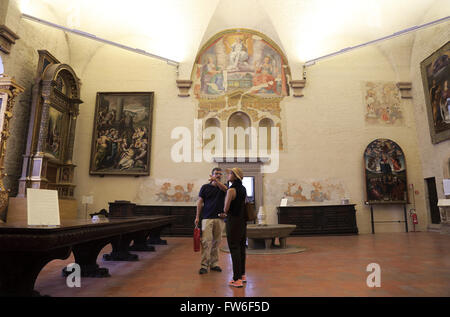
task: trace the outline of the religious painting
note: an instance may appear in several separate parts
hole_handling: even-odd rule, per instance
[[[144,175],[149,175],[150,170],[151,133],[153,106],[153,92],[137,92],[135,93],[97,93],[97,97],[95,115],[90,167],[90,174],[95,175],[131,175],[135,176]]]
[[[432,143],[435,144],[450,139],[450,76],[450,42],[447,42],[446,44],[422,62],[421,65],[422,78],[427,109],[430,132]]]
[[[60,159],[63,147],[64,134],[63,136],[64,117],[63,113],[53,107],[49,107],[49,119],[47,135],[45,150],[45,152],[57,159]]]
[[[372,204],[401,203],[406,204],[408,200],[407,189],[406,160],[403,152],[399,145],[393,141],[388,139],[376,139],[368,145],[364,153],[367,199],[367,203]]]
[[[194,91],[197,98],[219,96],[239,91],[244,94],[266,96],[288,96],[287,73],[288,75],[287,63],[283,55],[275,44],[261,34],[248,30],[230,30],[221,33],[208,42],[200,52],[196,60],[194,72]]]
[[[364,104],[366,109],[365,120],[368,124],[375,125],[381,125],[398,126],[403,124],[403,114],[401,108],[401,99],[399,90],[394,82],[363,82]]]
[[[205,121],[211,118],[220,120],[220,126],[226,126],[231,116],[237,112],[243,112],[250,117],[252,124],[256,126],[259,121],[265,118],[269,118],[273,121],[275,126],[280,128],[279,139],[279,149],[283,150],[283,142],[281,118],[281,102],[289,93],[288,79],[291,75],[287,59],[278,45],[266,35],[250,29],[229,29],[216,34],[207,41],[198,52],[191,76],[193,83],[195,97],[198,101],[197,118]]]

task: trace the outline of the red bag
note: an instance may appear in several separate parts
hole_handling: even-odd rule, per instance
[[[196,252],[200,251],[200,246],[201,232],[200,228],[196,227],[195,226],[194,233],[194,252]]]

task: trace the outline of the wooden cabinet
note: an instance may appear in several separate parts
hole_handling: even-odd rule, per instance
[[[196,212],[196,205],[188,206],[148,205],[137,205],[128,201],[116,201],[109,203],[109,217],[126,217],[153,216],[157,215],[166,216],[176,216],[175,220],[172,222],[171,226],[165,227],[161,232],[161,236],[193,236],[194,223]]]
[[[294,224],[298,227],[290,234],[293,235],[340,234],[358,234],[358,230],[356,222],[356,212],[354,203],[349,205],[326,205],[304,206],[292,206],[278,207],[278,222],[281,224]]]
[[[173,221],[171,226],[164,229],[161,233],[162,236],[192,236],[194,229],[194,223],[196,212],[196,206],[186,206],[146,205],[136,205],[135,210],[135,215],[138,216],[164,215],[171,216],[176,216],[175,221]]]

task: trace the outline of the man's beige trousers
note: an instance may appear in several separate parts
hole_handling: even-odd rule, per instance
[[[207,269],[213,267],[218,266],[219,254],[219,248],[221,240],[223,230],[224,226],[224,221],[221,219],[202,219],[202,236],[201,240],[202,244],[202,249],[201,254],[202,258],[201,263],[201,267]]]

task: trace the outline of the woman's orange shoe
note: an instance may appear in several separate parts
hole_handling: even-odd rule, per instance
[[[235,280],[230,281],[228,285],[234,287],[240,288],[243,287],[243,281],[241,279],[234,281]]]

